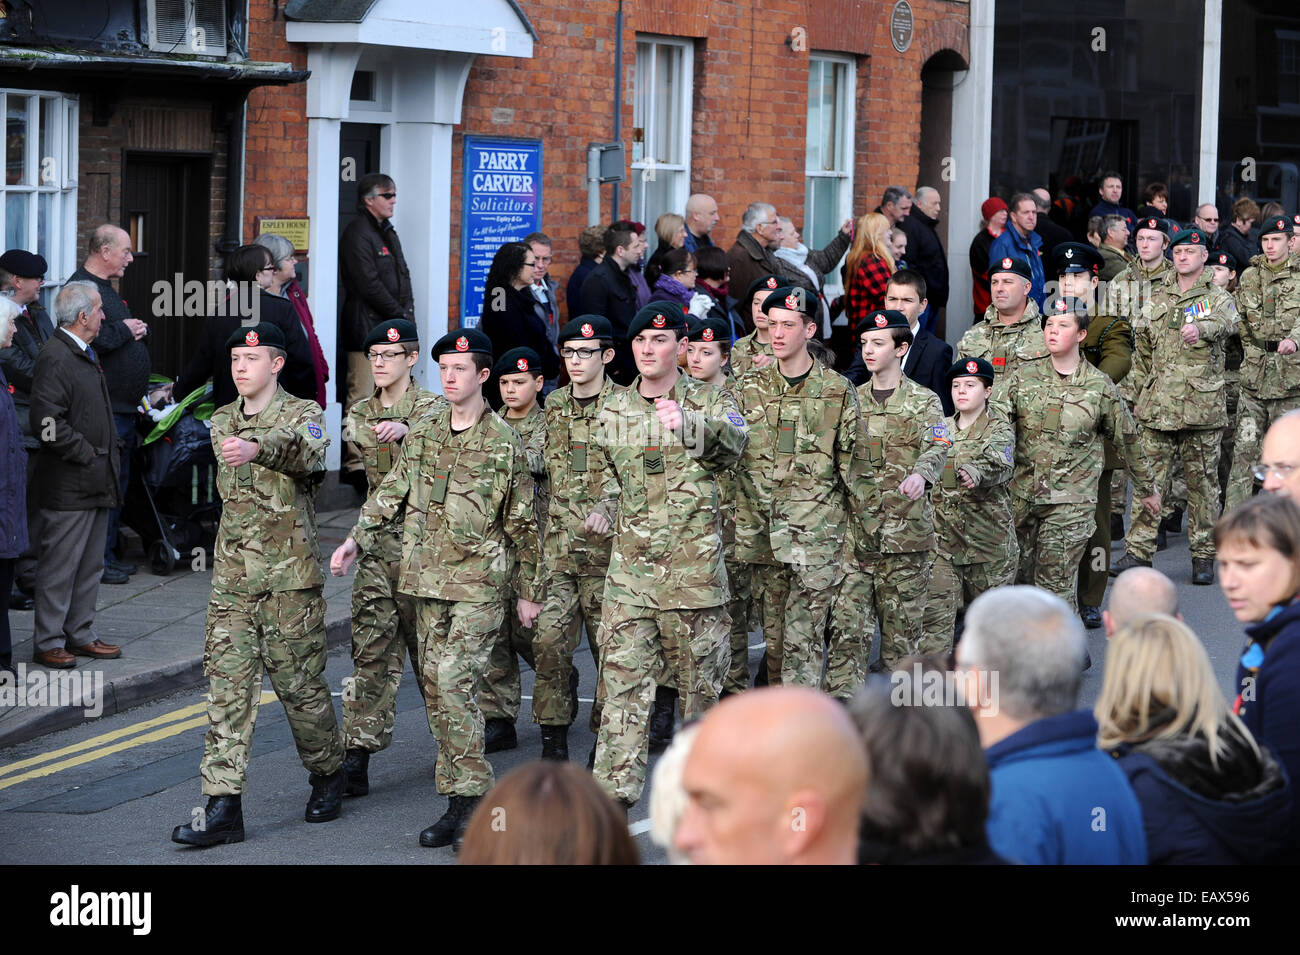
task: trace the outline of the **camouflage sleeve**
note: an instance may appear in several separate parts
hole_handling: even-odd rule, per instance
[[[312,402],[306,405],[292,424],[271,430],[257,436],[258,450],[252,461],[258,465],[293,477],[305,477],[324,473],[326,469],[325,458],[330,439],[324,428],[324,412]]]
[[[1151,338],[1152,332],[1150,323],[1147,319],[1146,309],[1144,309],[1143,318],[1134,330],[1134,352],[1128,385],[1129,391],[1135,398],[1141,394],[1145,387],[1150,372],[1153,349]]]
[[[516,551],[519,563],[518,598],[532,602],[540,602],[542,591],[540,572],[540,539],[536,520],[534,483],[527,455],[522,446],[511,443],[509,456],[510,480],[504,506],[503,523],[505,532]]]
[[[924,409],[918,413],[916,422],[920,430],[920,445],[922,450],[911,471],[924,478],[928,486],[936,484],[942,473],[947,454],[952,442],[948,434],[942,407],[937,395],[927,390]]]
[[[989,413],[1003,417],[1011,423],[1014,429],[1017,413],[1015,405],[1016,397],[1019,387],[1019,369],[999,378],[996,378],[988,402]]]
[[[1011,479],[1013,473],[1014,451],[1014,435],[1010,425],[1004,418],[998,416],[991,423],[979,453],[972,462],[961,466],[969,473],[977,488],[988,488],[1005,483]]]
[[[535,480],[547,478],[546,447],[547,433],[548,429],[545,423],[534,427],[526,442],[525,451],[529,471]]]
[[[394,466],[370,494],[360,510],[357,522],[350,534],[362,552],[373,550],[376,535],[395,516],[406,500],[411,488],[411,472],[418,469],[422,436],[415,432],[408,434],[401,454],[396,461]]]
[[[680,437],[683,443],[706,470],[713,472],[725,470],[739,462],[748,440],[748,427],[736,401],[729,391],[717,388],[708,398],[705,412],[683,411],[684,422]]]
[[[1243,342],[1262,347],[1258,340],[1252,322],[1252,318],[1259,315],[1262,307],[1262,291],[1259,268],[1251,267],[1245,270],[1236,293],[1236,301],[1239,308],[1240,319],[1239,324]]]
[[[851,494],[855,474],[854,470],[855,450],[858,441],[863,440],[859,401],[856,389],[850,385],[846,389],[842,404],[836,447],[836,458],[835,465],[848,499],[852,500]]]
[[[606,409],[598,417],[598,423],[592,444],[604,458],[605,478],[602,485],[600,498],[593,506],[592,513],[599,514],[607,520],[612,528],[617,521],[618,505],[621,489],[615,464],[609,452],[608,444],[612,438],[608,431],[608,426],[614,423],[615,414]]]
[[[1136,497],[1141,498],[1148,497],[1155,492],[1155,477],[1151,464],[1140,443],[1137,425],[1112,383],[1107,382],[1107,388],[1102,401],[1101,431],[1117,448],[1134,482]]]
[[[1097,367],[1114,382],[1120,382],[1130,372],[1133,360],[1133,331],[1128,321],[1122,318],[1114,318],[1103,334],[1101,345],[1101,358]]]
[[[1195,323],[1201,340],[1209,342],[1218,341],[1226,338],[1236,330],[1236,322],[1235,307],[1230,296],[1222,290],[1216,288],[1216,292],[1209,316]]]

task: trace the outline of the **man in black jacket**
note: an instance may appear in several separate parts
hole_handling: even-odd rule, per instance
[[[953,414],[951,390],[947,382],[947,373],[953,362],[952,346],[920,327],[919,318],[926,305],[927,287],[925,280],[918,272],[904,268],[889,278],[885,298],[885,308],[901,311],[906,316],[914,337],[913,344],[904,357],[902,370],[909,379],[932,390],[939,396],[946,416]],[[857,386],[869,381],[870,375],[859,353],[845,374]]]
[[[150,357],[144,340],[148,333],[148,324],[134,316],[112,284],[113,279],[121,279],[133,259],[131,239],[127,232],[111,224],[101,224],[93,230],[84,265],[73,273],[70,280],[93,282],[101,297],[105,317],[95,345],[108,387],[116,430],[122,445],[120,460],[120,497],[124,497],[129,480],[131,451],[135,444],[138,407],[148,388],[150,372]],[[109,512],[105,543],[103,583],[123,583],[136,570],[135,565],[118,559],[116,552],[120,505]]]
[[[936,230],[941,211],[941,196],[933,187],[924,186],[916,189],[910,214],[897,224],[908,236],[907,257],[909,266],[924,278],[929,294],[929,303],[923,310],[919,319],[920,328],[931,333],[936,326],[939,310],[946,307],[949,291],[949,272],[945,253]]]
[[[53,321],[37,300],[48,267],[44,257],[19,249],[13,249],[0,256],[0,293],[10,296],[22,311],[15,321],[15,332],[11,347],[0,351],[0,363],[11,386],[16,415],[27,454],[27,498],[26,505],[29,547],[16,561],[13,575],[17,588],[10,600],[10,609],[32,609],[40,537],[38,496],[35,490],[34,475],[39,443],[32,430],[29,410],[30,396],[37,355],[54,330]]]
[[[344,229],[339,246],[339,265],[345,295],[342,316],[342,339],[348,358],[344,415],[357,400],[371,397],[374,384],[362,344],[373,327],[382,321],[415,319],[411,278],[396,231],[391,222],[397,195],[394,181],[383,173],[364,175],[358,184],[358,216]],[[344,444],[340,477],[364,495],[367,489],[361,453],[355,444],[349,441]]]
[[[67,670],[75,666],[75,655],[104,659],[120,657],[121,649],[98,640],[92,627],[103,562],[109,511],[121,507],[119,442],[107,379],[92,345],[106,323],[101,297],[94,283],[72,280],[59,293],[54,302],[58,328],[42,348],[36,363],[30,403],[31,418],[43,423],[39,430],[41,444],[36,471],[43,537],[39,559],[34,631],[34,663]]]
[[[604,236],[605,257],[584,280],[581,299],[583,313],[603,316],[609,320],[613,330],[616,355],[606,370],[610,378],[620,385],[629,385],[637,374],[636,367],[627,333],[630,322],[637,312],[636,291],[626,270],[639,259],[644,243],[634,231],[610,228]]]

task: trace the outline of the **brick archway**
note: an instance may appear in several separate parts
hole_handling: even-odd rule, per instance
[[[921,35],[918,45],[923,63],[942,51],[951,51],[962,59],[962,69],[969,69],[970,57],[968,26],[958,21],[949,18],[931,23]]]

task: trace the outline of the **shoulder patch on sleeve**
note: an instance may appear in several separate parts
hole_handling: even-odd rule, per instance
[[[732,411],[727,413],[727,420],[738,427],[746,427],[747,423],[744,417],[738,412]]]
[[[1014,459],[1013,449],[1012,445],[1008,444],[1003,447],[1003,455],[1004,459],[1007,464],[1012,464]]]
[[[952,444],[946,425],[943,423],[939,423],[931,428],[932,435],[936,443],[942,443],[949,446]]]
[[[323,431],[321,427],[313,421],[307,425],[307,431],[310,437],[314,439],[320,439],[323,435]]]

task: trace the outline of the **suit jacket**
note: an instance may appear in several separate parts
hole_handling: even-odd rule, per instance
[[[954,361],[952,347],[945,341],[925,330],[919,330],[905,361],[904,374],[913,381],[935,392],[941,400],[946,417],[955,413],[950,390],[946,377]],[[871,377],[865,366],[860,349],[845,374],[856,386],[867,382]]]

